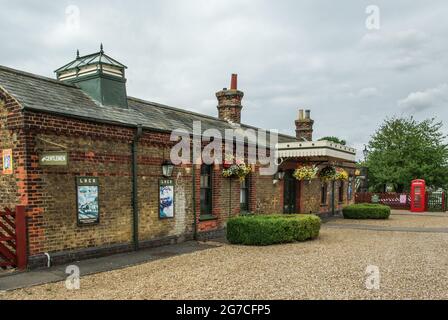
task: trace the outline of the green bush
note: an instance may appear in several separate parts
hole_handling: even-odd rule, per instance
[[[267,245],[300,241],[317,238],[320,230],[321,222],[319,217],[312,215],[254,215],[252,216],[240,216],[229,219],[227,225],[227,238],[230,243],[235,244],[263,246]]]
[[[343,209],[343,215],[345,219],[388,219],[390,215],[391,211],[389,206],[378,204],[374,204],[365,203],[361,204],[356,204],[348,206]]]

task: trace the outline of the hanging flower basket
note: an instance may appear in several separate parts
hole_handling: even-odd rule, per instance
[[[226,160],[223,166],[224,168],[222,172],[223,177],[228,178],[234,177],[238,177],[241,181],[244,181],[247,175],[251,173],[252,169],[251,169],[250,165],[246,164],[241,160],[235,160],[233,156],[226,156]],[[230,158],[234,163],[229,163]]]
[[[336,173],[336,169],[332,166],[326,166],[328,167],[324,167],[318,174],[319,178],[323,181],[325,182],[335,180]]]
[[[339,169],[336,169],[336,173],[335,180],[339,180],[343,181],[348,180],[349,177],[348,172],[341,168],[337,168]]]
[[[235,159],[233,155],[225,155],[225,158],[223,163],[223,167],[224,169],[228,169],[234,164],[235,160]]]
[[[310,181],[316,177],[317,175],[318,170],[317,167],[313,166],[301,166],[294,171],[293,175],[297,180],[302,181]]]
[[[229,169],[232,165],[232,163],[224,162],[223,165],[224,170],[225,169]]]
[[[321,180],[325,182],[339,180],[348,180],[348,174],[344,169],[340,168],[336,168],[332,166],[327,166],[320,171],[318,175]]]

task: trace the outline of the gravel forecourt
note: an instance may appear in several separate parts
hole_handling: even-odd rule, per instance
[[[319,238],[313,241],[264,247],[236,246],[218,243],[213,248],[159,260],[123,269],[82,277],[80,290],[68,291],[64,282],[48,284],[30,288],[0,293],[0,299],[448,299],[448,233],[436,233],[398,232],[331,228],[324,224]],[[392,216],[390,221],[367,221],[376,225],[419,227],[429,226],[442,228],[448,226],[448,215],[441,217]],[[380,268],[380,290],[370,290],[366,288],[366,268],[371,265]],[[336,224],[353,224],[353,220],[336,220]]]

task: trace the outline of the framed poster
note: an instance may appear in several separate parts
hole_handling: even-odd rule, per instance
[[[159,182],[159,219],[165,219],[174,218],[174,181],[171,179],[161,179]]]
[[[6,175],[10,175],[13,174],[13,156],[12,149],[4,149],[2,152],[2,173]]]
[[[95,224],[99,223],[99,177],[76,177],[77,197],[77,217],[78,225],[84,225]]]

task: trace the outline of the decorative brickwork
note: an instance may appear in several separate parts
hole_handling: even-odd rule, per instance
[[[217,95],[218,101],[218,115],[219,119],[233,122],[234,123],[241,123],[241,113],[242,107],[241,103],[244,93],[240,91],[236,90],[223,90],[215,94]]]
[[[313,128],[314,122],[315,121],[310,118],[310,111],[306,109],[306,113],[304,116],[303,110],[299,110],[299,118],[295,121],[296,129],[296,138],[300,141],[312,141],[313,139]]]
[[[23,192],[24,184],[22,181],[18,182],[15,175],[19,172],[23,172],[23,163],[19,162],[19,152],[20,141],[18,141],[18,134],[20,134],[16,129],[20,127],[20,123],[23,121],[19,110],[19,107],[15,101],[0,91],[0,171],[3,166],[3,159],[1,156],[4,149],[13,149],[13,155],[14,169],[16,170],[16,174],[12,175],[4,175],[0,173],[0,192],[1,190],[0,204],[1,208],[14,206],[20,202],[19,187]]]

